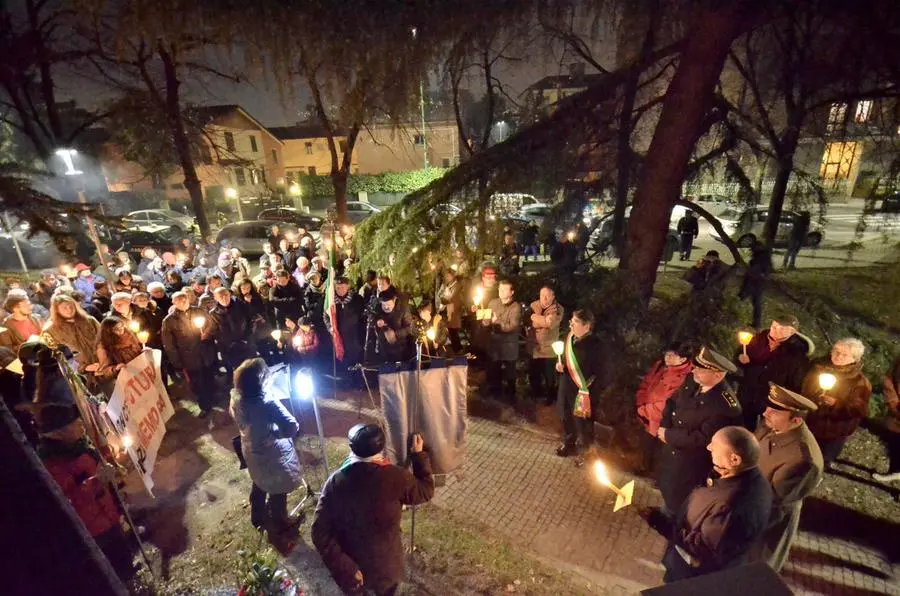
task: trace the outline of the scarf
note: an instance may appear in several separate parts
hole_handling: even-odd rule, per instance
[[[591,407],[589,391],[589,387],[590,383],[586,380],[583,374],[574,352],[575,336],[570,332],[567,339],[566,360],[566,366],[569,376],[578,389],[578,392],[574,404],[573,413],[575,417],[587,419],[591,418]]]
[[[371,463],[381,467],[383,467],[391,465],[389,461],[380,453],[370,457],[362,458],[351,452],[341,465],[339,469],[344,470],[356,463]]]
[[[339,296],[336,292],[334,295],[335,303],[346,307],[352,300],[354,296],[353,292],[348,291],[344,297]]]

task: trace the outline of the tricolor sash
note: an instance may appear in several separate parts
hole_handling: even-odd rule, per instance
[[[589,382],[585,378],[575,355],[574,348],[575,337],[573,333],[569,333],[567,338],[566,361],[566,368],[571,379],[579,389],[574,404],[573,414],[577,417],[582,418],[591,418],[591,405],[589,391]]]

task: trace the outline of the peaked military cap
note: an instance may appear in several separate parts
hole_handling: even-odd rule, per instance
[[[698,354],[694,359],[694,365],[699,368],[712,371],[719,372],[733,373],[737,372],[737,368],[730,360],[718,353],[710,349],[706,346],[702,346]]]
[[[778,410],[798,412],[809,412],[817,410],[817,405],[812,401],[800,394],[770,382],[769,385],[768,406]]]

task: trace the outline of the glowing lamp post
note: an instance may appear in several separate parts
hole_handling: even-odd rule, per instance
[[[739,343],[742,347],[744,356],[747,356],[747,347],[753,338],[753,334],[745,331],[740,331],[738,334],[738,339]]]
[[[634,480],[630,481],[621,488],[617,487],[611,482],[604,464],[599,460],[594,463],[594,470],[595,476],[600,484],[610,488],[617,496],[614,508],[614,513],[632,503],[634,488]]]
[[[557,340],[552,343],[552,348],[558,359],[558,363],[562,365],[562,356],[564,352],[565,345],[563,341]]]

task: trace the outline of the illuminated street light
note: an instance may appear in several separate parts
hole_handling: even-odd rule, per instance
[[[77,151],[73,149],[60,148],[56,150],[55,154],[61,158],[62,158],[66,168],[64,174],[70,176],[83,174],[82,171],[75,169],[74,160],[74,156],[77,155]]]
[[[292,183],[289,187],[289,192],[292,196],[296,197],[301,195],[302,193],[301,187],[295,182],[296,183]]]

